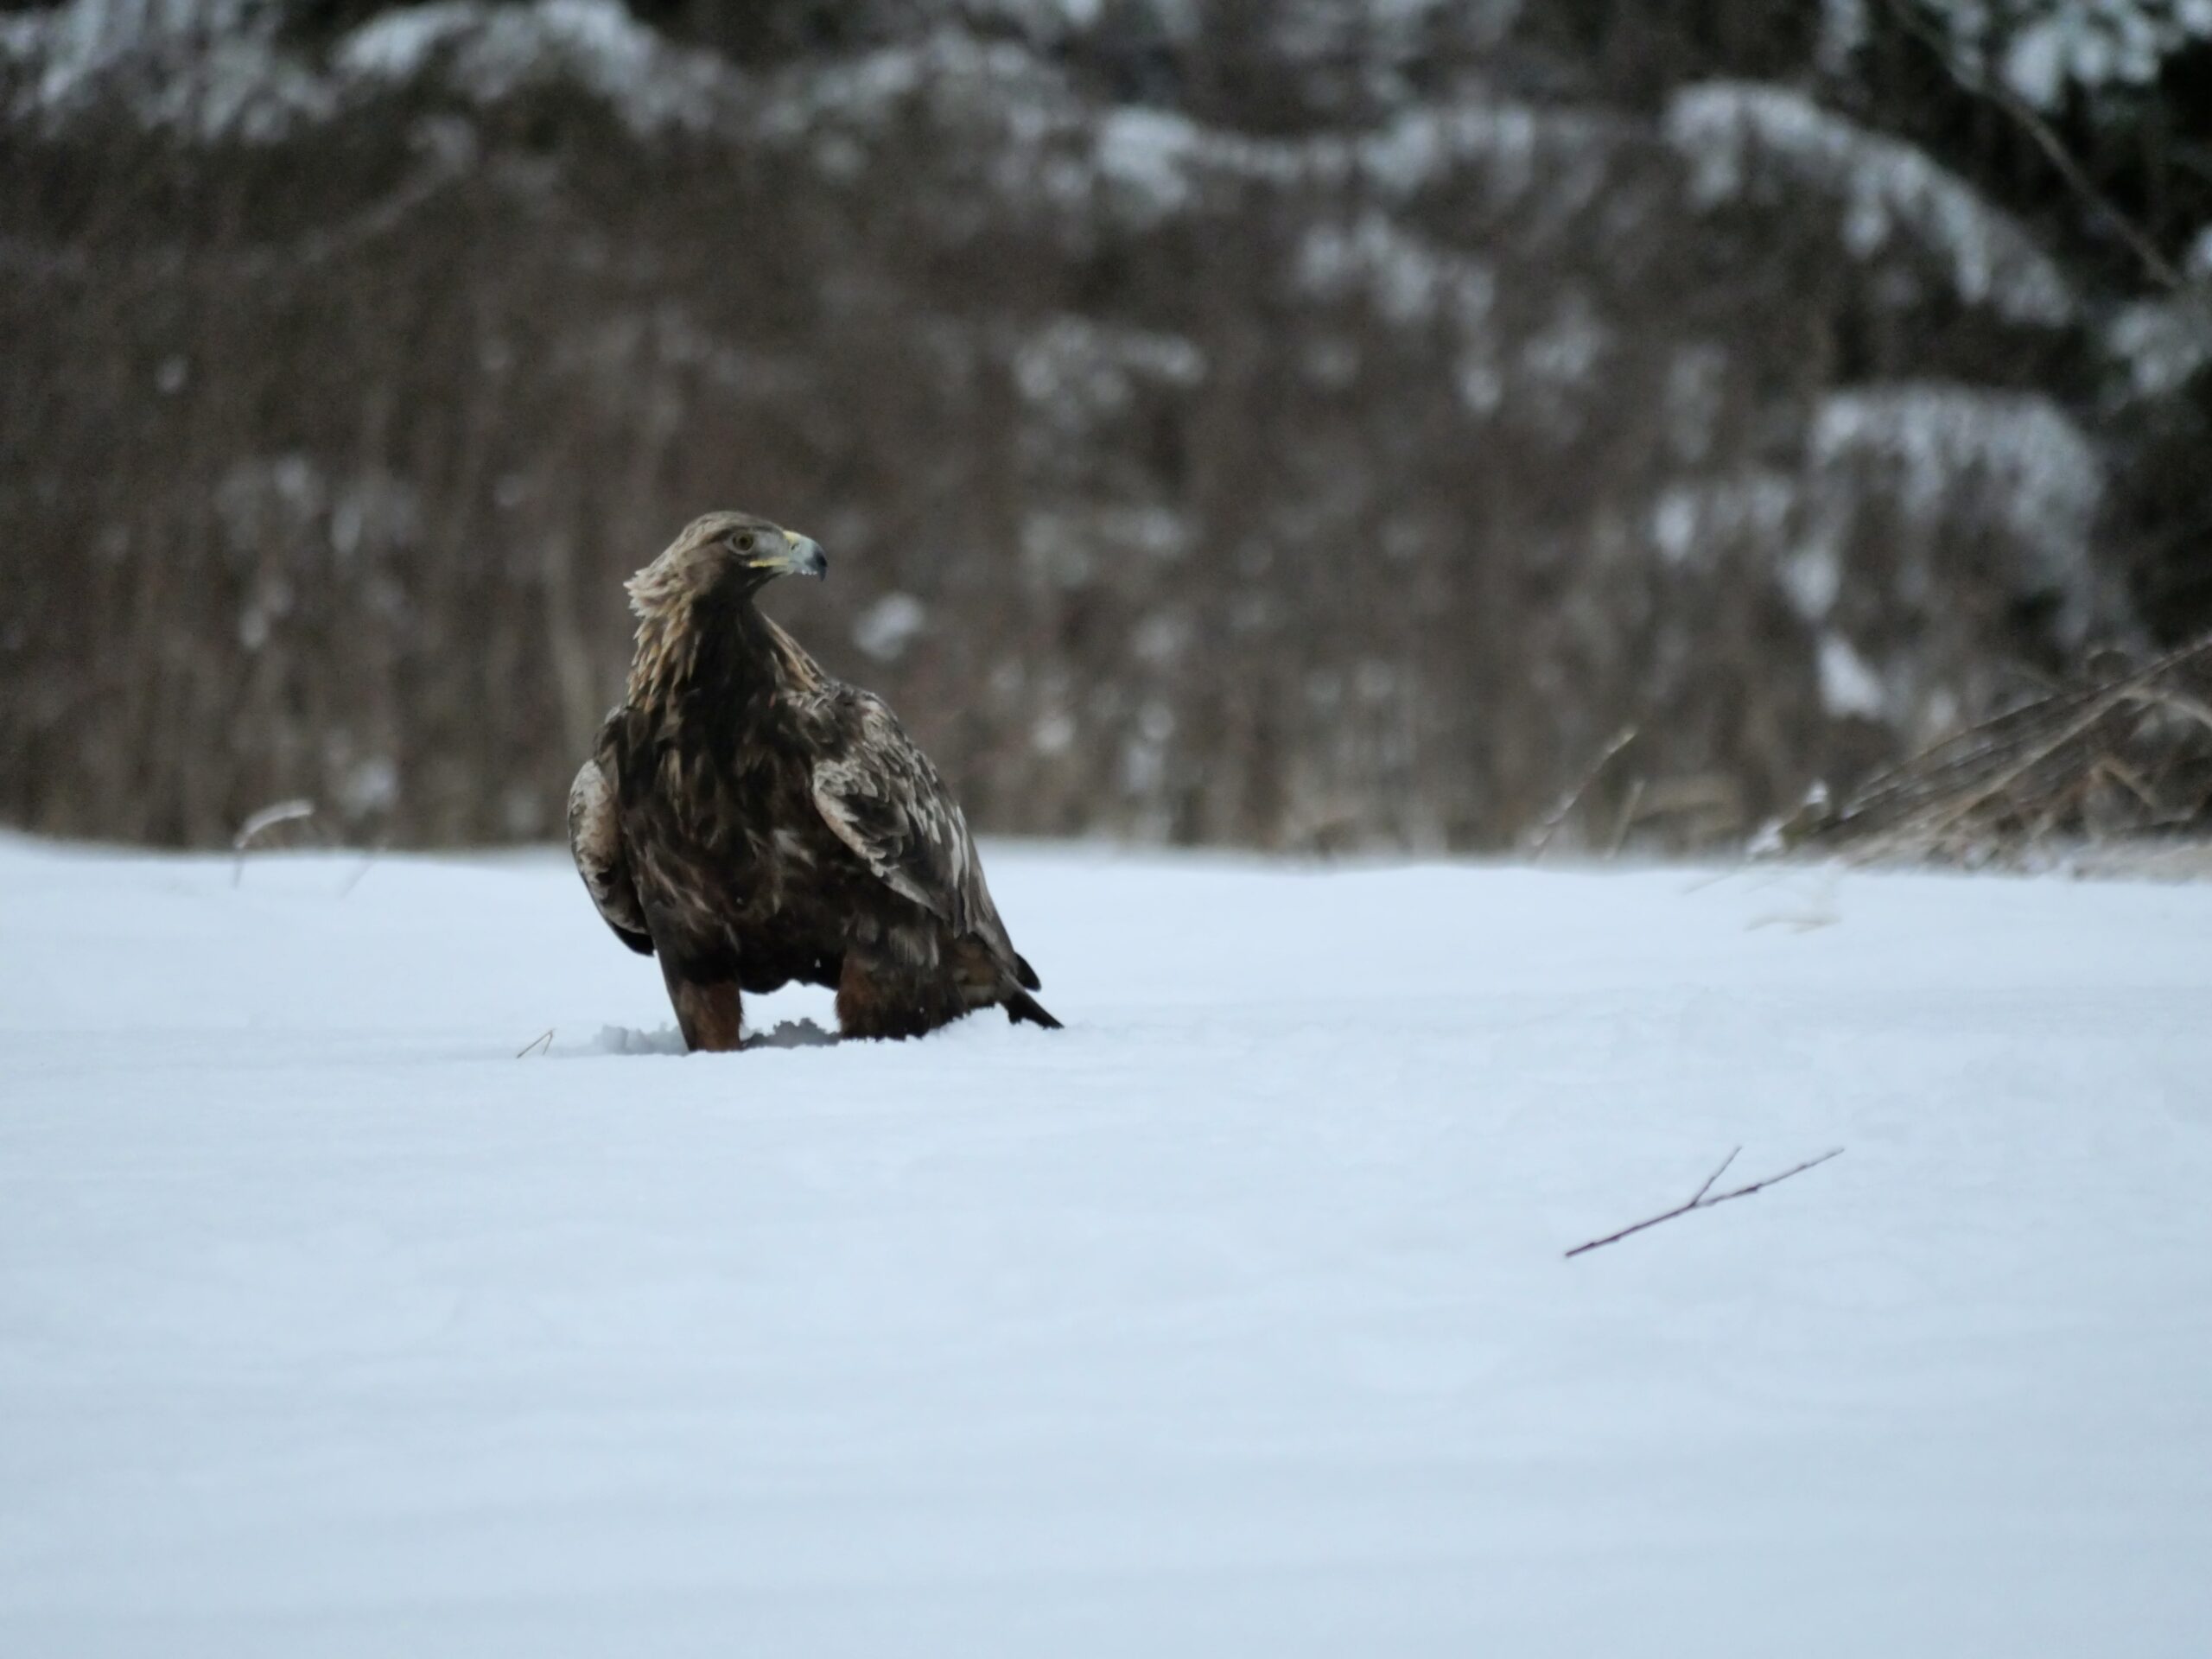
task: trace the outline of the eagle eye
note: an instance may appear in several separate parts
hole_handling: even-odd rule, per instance
[[[753,550],[755,544],[755,536],[750,532],[742,532],[734,537],[732,543],[735,550],[741,552],[748,553]]]

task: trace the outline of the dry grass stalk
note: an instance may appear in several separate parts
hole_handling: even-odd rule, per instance
[[[1855,860],[1931,856],[1976,862],[2016,856],[2062,836],[2083,841],[2203,829],[2212,774],[2212,636],[2119,675],[2064,689],[1959,733],[1871,783],[1837,811],[1785,833],[1788,843],[1799,849],[1840,852]]]
[[[1560,828],[1569,818],[1609,763],[1638,735],[1638,728],[1630,724],[1618,730],[1587,767],[1574,785],[1541,823],[1530,845],[1529,855],[1532,861],[1541,860]]]

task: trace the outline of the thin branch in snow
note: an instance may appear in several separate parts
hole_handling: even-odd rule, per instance
[[[1633,725],[1623,727],[1599,753],[1574,786],[1541,823],[1529,851],[1532,861],[1541,859],[1557,831],[1572,813],[1607,765],[1638,734],[1638,728]]]
[[[1705,1197],[1719,1178],[1732,1163],[1742,1149],[1739,1145],[1732,1151],[1700,1188],[1689,1202],[1689,1207],[1695,1207]]]
[[[519,1059],[529,1055],[534,1051],[550,1053],[550,1047],[555,1035],[554,1028],[548,1028],[540,1037],[535,1039],[517,1052],[515,1058]]]
[[[311,817],[315,810],[313,802],[304,798],[296,798],[275,804],[259,810],[245,819],[233,839],[234,850],[243,851],[261,834],[280,823]]]
[[[1754,1193],[1841,1155],[1844,1149],[1840,1147],[1761,1180],[1710,1197],[1711,1189],[1742,1150],[1739,1147],[1732,1150],[1688,1203],[1566,1251],[1564,1255],[1568,1259],[1612,1243],[1672,1218]]]
[[[245,821],[232,840],[237,857],[233,871],[233,887],[239,885],[247,851],[257,838],[268,830],[282,823],[308,819],[315,816],[315,804],[303,798],[276,803],[257,810]]]
[[[1647,785],[1647,779],[1640,774],[1633,780],[1626,800],[1618,816],[1607,855],[1609,859],[1617,859],[1622,852],[1630,831],[1637,821]]]
[[[340,899],[348,897],[370,871],[385,849],[385,843],[380,841],[367,850],[359,864],[340,888],[336,896]]]

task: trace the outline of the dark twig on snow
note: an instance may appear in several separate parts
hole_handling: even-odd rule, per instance
[[[1740,1153],[1741,1149],[1739,1145],[1732,1150],[1698,1190],[1686,1207],[1695,1207],[1705,1197]]]
[[[1750,1195],[1840,1156],[1845,1148],[1837,1147],[1761,1180],[1710,1197],[1712,1188],[1740,1152],[1740,1146],[1731,1152],[1688,1203],[1566,1251],[1564,1255],[1569,1259],[1605,1245],[1611,1244],[1644,1230],[1687,1213]]]
[[[535,1051],[540,1051],[550,1053],[550,1046],[556,1033],[552,1028],[548,1028],[540,1037],[533,1040],[517,1053],[515,1058],[521,1059]]]

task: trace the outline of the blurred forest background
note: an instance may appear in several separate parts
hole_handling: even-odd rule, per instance
[[[1586,778],[1567,841],[1662,849],[1737,843],[1821,783],[1836,791],[2101,660],[2142,660],[2212,626],[2212,0],[547,0],[386,7],[365,0],[0,0],[0,819],[52,834],[217,844],[272,799],[310,797],[334,835],[417,845],[544,838],[628,659],[621,582],[702,509],[742,505],[819,537],[832,577],[770,601],[830,669],[890,696],[986,830],[1309,849],[1523,846]],[[2204,820],[2195,798],[2159,801],[2161,823]]]

